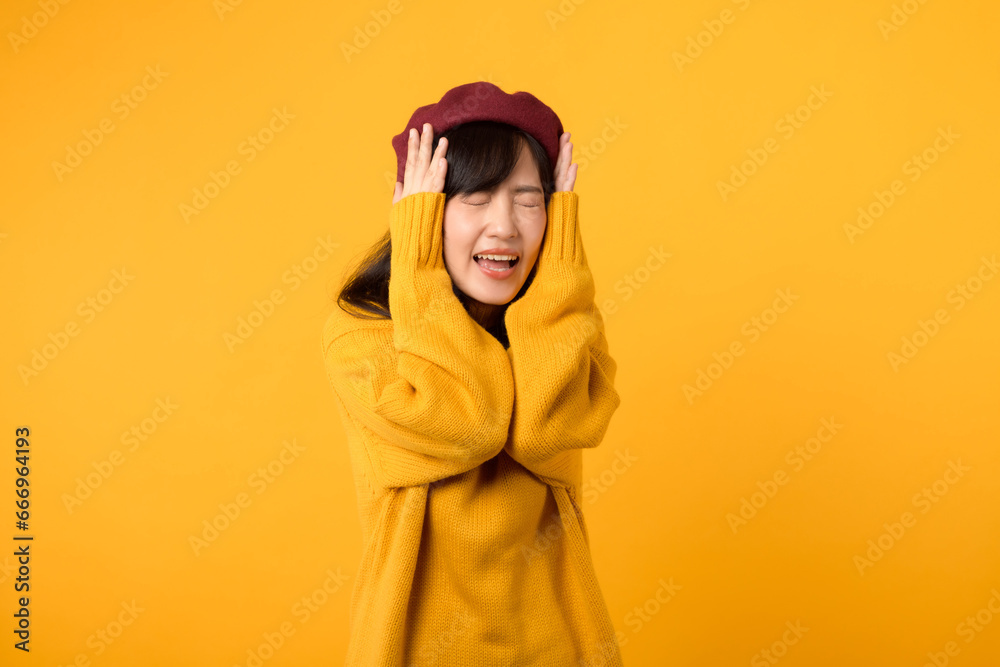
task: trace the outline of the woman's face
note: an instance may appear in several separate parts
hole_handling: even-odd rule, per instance
[[[546,212],[543,192],[537,168],[527,145],[523,143],[519,160],[509,177],[492,192],[483,191],[465,195],[455,195],[446,203],[443,221],[443,253],[446,267],[453,281],[464,294],[482,303],[500,305],[510,302],[522,287],[537,258],[546,225]],[[509,262],[479,261],[473,256],[483,252],[494,255],[515,255],[517,259],[512,268],[497,272],[488,266],[507,266]]]

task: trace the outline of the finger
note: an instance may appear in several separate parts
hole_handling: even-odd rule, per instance
[[[561,178],[563,191],[572,191],[575,180],[576,170],[577,165],[573,161],[573,144],[569,140],[570,134],[566,133],[566,142],[563,148],[564,157],[563,155]]]
[[[429,123],[424,123],[423,128],[423,132],[421,136],[417,164],[417,174],[421,182],[426,174],[430,161],[431,145],[433,132]]]
[[[564,143],[560,151],[555,176],[555,181],[565,187],[566,177],[569,167],[569,158],[572,144]]]
[[[404,171],[403,192],[407,195],[412,187],[416,157],[416,130],[411,128],[408,138],[407,149],[407,154]]]
[[[565,166],[565,178],[569,178],[570,171],[577,165],[573,161],[573,145],[571,142],[567,142]],[[572,189],[572,182],[569,187],[567,187],[568,190]]]
[[[445,154],[447,150],[447,139],[442,136],[439,140],[431,165],[432,169],[428,176],[427,183],[431,191],[438,192],[443,191],[447,162],[445,158]]]
[[[434,152],[432,160],[432,166],[441,158],[445,157],[445,155],[447,148],[447,139],[443,137],[438,140],[438,144]]]
[[[395,184],[393,198],[393,204],[397,203],[402,197],[403,184],[398,181]]]
[[[560,138],[559,150],[557,154],[557,160],[554,169],[554,173],[558,174],[563,160],[565,141],[566,143],[568,134],[564,133]]]
[[[434,192],[439,193],[443,191],[447,172],[447,161],[442,157],[437,160],[437,165],[435,169],[431,183],[431,191]]]

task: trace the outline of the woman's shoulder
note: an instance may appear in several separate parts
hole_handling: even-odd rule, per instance
[[[361,312],[356,310],[349,312],[336,303],[334,309],[326,319],[322,333],[322,342],[324,352],[329,349],[330,345],[339,338],[350,333],[360,331],[366,331],[376,335],[380,332],[392,332],[393,326],[392,320],[388,318],[380,318],[368,313]]]

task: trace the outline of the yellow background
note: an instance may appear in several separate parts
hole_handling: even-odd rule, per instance
[[[343,271],[387,229],[396,159],[389,142],[415,110],[459,83],[488,79],[508,92],[530,91],[557,111],[576,148],[581,224],[624,400],[599,448],[585,453],[586,503],[594,560],[627,665],[767,665],[761,650],[776,651],[781,665],[923,665],[933,656],[961,667],[1000,665],[1000,615],[985,611],[1000,583],[1000,353],[996,347],[1000,285],[984,263],[1000,251],[997,118],[1000,8],[994,3],[693,1],[683,3],[511,2],[494,5],[403,0],[382,3],[170,2],[14,1],[2,6],[3,215],[0,224],[3,330],[0,603],[0,663],[7,665],[246,665],[270,633],[294,629],[263,665],[342,664],[348,638],[348,603],[362,547],[348,453],[319,350],[320,331]],[[31,652],[14,650],[14,428],[31,427]],[[228,345],[227,336],[277,289],[281,300],[245,341]],[[824,418],[842,425],[798,471],[786,455],[818,434]],[[905,190],[859,235],[844,228],[887,193],[896,179]],[[115,127],[69,172],[54,167],[104,121]],[[196,216],[181,212],[232,160],[239,169]],[[199,550],[190,543],[209,523],[240,498],[250,503]],[[251,160],[244,141],[268,127],[275,109],[293,116]],[[933,332],[904,364],[890,362],[923,322]],[[80,483],[110,465],[88,498],[66,505]],[[718,187],[736,168],[754,173],[724,199]],[[906,164],[925,152],[936,160],[913,181]],[[767,313],[780,289],[799,297],[781,314]],[[898,540],[885,533],[906,511],[916,520]],[[744,498],[761,505],[745,524],[732,524]],[[709,388],[688,400],[700,370],[716,375]],[[148,434],[133,450],[120,438],[144,423]],[[47,344],[50,357],[36,375],[22,373]],[[888,548],[867,567],[857,562],[881,539]],[[796,111],[804,119],[791,135],[778,122]],[[771,140],[766,163],[740,167]],[[948,127],[954,139],[937,155],[930,148]],[[744,354],[710,368],[738,340]],[[323,600],[304,619],[302,597]],[[958,284],[976,293],[958,308]],[[286,441],[300,448],[276,466]],[[257,469],[281,470],[262,486]],[[793,645],[787,627],[809,628]],[[980,632],[962,624],[980,613]],[[102,298],[101,312],[77,308]],[[109,645],[96,633],[122,631]],[[71,322],[79,329],[54,348]],[[946,474],[951,460],[969,470]],[[157,400],[177,405],[166,417]],[[945,324],[927,324],[943,308]]]

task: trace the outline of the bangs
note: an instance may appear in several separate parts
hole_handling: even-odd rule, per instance
[[[537,140],[512,125],[491,121],[471,121],[451,128],[434,139],[433,146],[435,150],[440,137],[446,137],[448,141],[447,153],[448,169],[443,190],[447,200],[458,194],[464,195],[484,191],[491,191],[505,181],[514,170],[520,157],[522,146],[527,145],[537,168],[544,193],[546,206],[554,187],[548,156]]]

